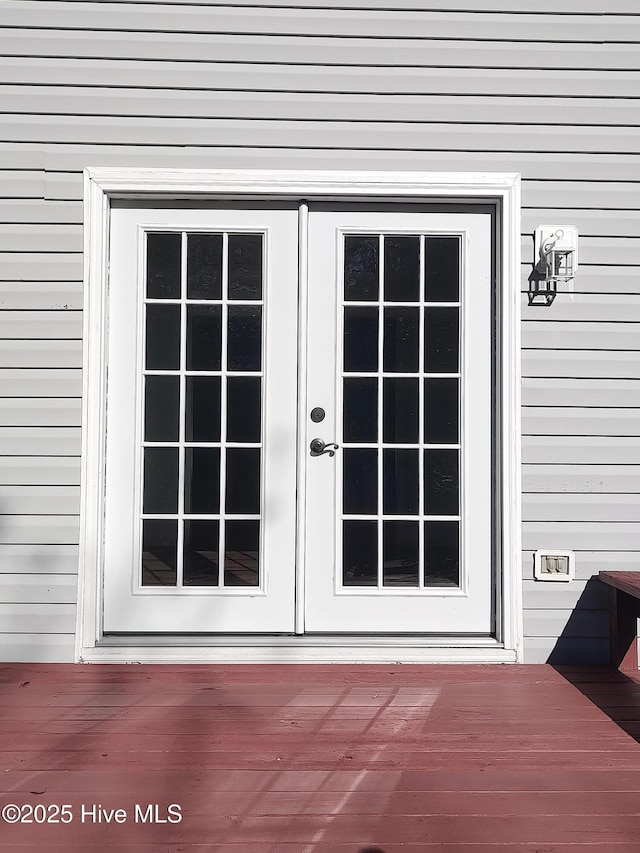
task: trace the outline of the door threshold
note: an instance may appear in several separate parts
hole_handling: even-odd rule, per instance
[[[78,657],[79,662],[96,663],[297,663],[514,663],[519,659],[515,650],[505,648],[504,644],[489,636],[405,636],[401,637],[365,636],[279,636],[259,637],[241,636],[198,637],[112,636],[106,637],[95,647],[82,649]]]

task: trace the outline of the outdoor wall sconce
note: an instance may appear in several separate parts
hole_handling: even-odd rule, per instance
[[[534,249],[536,261],[533,274],[530,278],[528,300],[530,305],[551,306],[556,296],[559,282],[566,283],[574,278],[577,267],[578,232],[576,226],[566,226],[558,227],[542,225],[536,228]]]

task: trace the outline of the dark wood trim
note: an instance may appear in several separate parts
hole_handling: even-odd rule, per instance
[[[610,665],[624,672],[634,672],[638,670],[638,640],[637,621],[640,616],[640,571],[608,571],[599,573],[600,579],[610,587],[609,625],[610,647]]]

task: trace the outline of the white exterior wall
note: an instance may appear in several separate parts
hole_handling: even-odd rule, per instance
[[[74,2],[6,0],[0,6],[0,594],[0,658],[7,660],[73,660],[75,619],[80,455],[82,255],[82,168],[88,166],[516,171],[523,177],[522,290],[526,292],[533,254],[532,232],[538,223],[577,225],[580,235],[580,265],[573,298],[559,296],[551,308],[529,308],[523,294],[524,582],[526,660],[546,661],[561,637],[554,659],[605,663],[607,648],[606,595],[590,577],[600,569],[634,568],[640,546],[640,285],[639,120],[640,76],[640,10],[636,0],[442,0],[301,0],[295,9],[282,0],[233,3]],[[569,585],[533,583],[531,552],[543,546],[575,549],[577,580]]]

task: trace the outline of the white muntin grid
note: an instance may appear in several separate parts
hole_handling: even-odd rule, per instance
[[[193,228],[186,230],[159,227],[144,229],[142,242],[141,287],[143,309],[140,313],[140,344],[138,357],[139,373],[142,379],[142,393],[138,395],[138,445],[140,449],[137,470],[136,499],[139,515],[135,589],[152,594],[174,593],[177,588],[184,594],[212,594],[255,595],[264,585],[262,511],[264,483],[263,471],[264,463],[263,454],[265,397],[265,344],[266,252],[267,234],[256,229],[208,230]],[[177,522],[177,576],[175,585],[142,585],[142,563],[143,521],[157,519]],[[177,448],[178,452],[177,513],[143,513],[144,452],[145,447]],[[148,441],[144,440],[145,385],[147,376],[179,376],[179,432],[177,441]],[[155,233],[181,233],[181,267],[180,298],[147,298],[147,265],[146,234]],[[179,370],[154,370],[146,368],[146,306],[152,304],[180,306],[180,347]],[[220,299],[187,298],[188,235],[205,234],[222,235],[222,274]],[[226,515],[225,510],[226,482],[226,448],[257,449],[261,451],[258,471],[260,504],[260,512]],[[221,306],[221,361],[219,370],[187,370],[187,306]],[[186,451],[192,448],[219,448],[219,509],[217,513],[187,513],[185,509]],[[220,377],[220,441],[194,441],[186,439],[186,389],[188,377]],[[218,584],[184,586],[184,528],[187,521],[218,521],[219,535],[217,546]],[[261,385],[260,426],[261,442],[233,442],[227,440],[227,379],[257,376]],[[228,299],[229,236],[260,235],[262,239],[262,263],[261,300]],[[256,556],[259,582],[256,586],[225,586],[226,521],[255,521],[259,523],[258,552]],[[229,307],[258,306],[261,310],[260,371],[228,370],[228,329]]]
[[[344,379],[373,378],[377,379],[377,442],[350,442],[345,445],[343,416],[338,417],[339,445],[346,449],[371,449],[377,451],[377,514],[344,514],[344,465],[340,457],[336,484],[337,504],[340,509],[340,534],[337,538],[337,553],[336,592],[344,594],[407,594],[419,592],[439,595],[459,591],[464,584],[462,556],[462,516],[460,510],[462,502],[462,415],[463,383],[461,366],[463,349],[462,328],[462,297],[464,278],[462,236],[451,232],[420,234],[415,232],[387,230],[383,233],[355,229],[341,234],[340,247],[338,318],[339,339],[338,398],[337,412],[344,412]],[[410,302],[389,301],[384,298],[384,260],[385,236],[419,236],[419,300]],[[418,443],[383,442],[383,387],[385,378],[393,379],[410,378],[418,381]],[[418,513],[414,515],[384,513],[384,467],[383,458],[385,449],[409,449],[418,452]],[[424,450],[458,450],[458,513],[454,515],[426,515],[424,503]],[[458,521],[459,585],[450,588],[425,584],[425,544],[424,521]],[[347,236],[374,236],[378,235],[378,301],[346,301],[344,285],[344,241]],[[344,319],[346,307],[373,307],[378,309],[378,370],[369,372],[344,371]],[[377,526],[377,585],[343,585],[343,525],[345,521],[375,521]],[[383,527],[385,521],[410,521],[418,525],[418,577],[416,585],[384,585],[384,556]],[[398,372],[384,371],[384,313],[386,308],[411,308],[418,311],[418,370],[414,372]],[[456,378],[458,383],[457,404],[457,422],[458,442],[454,444],[437,444],[424,442],[424,427],[425,379],[439,379]],[[425,310],[429,308],[458,307],[458,372],[428,372],[424,370],[425,346]],[[426,240],[430,237],[453,237],[458,239],[459,277],[459,299],[454,302],[425,300],[426,254]]]

